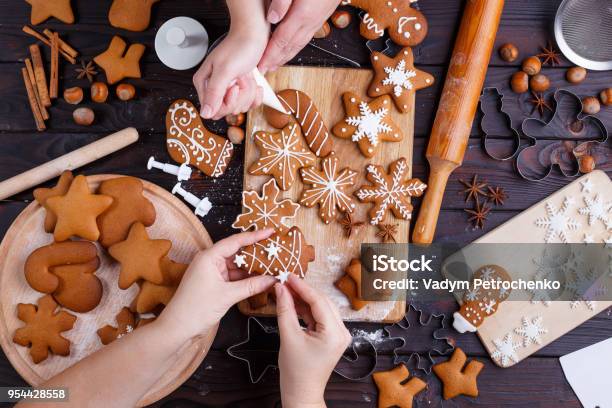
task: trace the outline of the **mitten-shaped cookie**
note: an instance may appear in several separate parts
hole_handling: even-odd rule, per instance
[[[160,0],[114,0],[109,11],[109,21],[113,27],[120,28],[132,31],[138,32],[146,30],[150,23],[151,15],[151,10],[154,4]]]
[[[114,36],[107,50],[94,58],[94,62],[104,70],[106,74],[107,82],[112,85],[126,78],[141,78],[141,74],[139,62],[145,50],[144,44],[133,44],[127,49],[127,43],[119,36]]]

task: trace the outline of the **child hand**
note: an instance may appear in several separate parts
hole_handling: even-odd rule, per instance
[[[325,407],[323,396],[326,384],[337,362],[351,341],[351,336],[343,323],[338,310],[330,300],[316,291],[302,280],[291,274],[286,285],[275,284],[279,331],[281,341],[279,359],[280,383],[283,406],[289,408],[300,406]],[[298,320],[298,312],[307,325],[306,331],[301,327]]]
[[[218,242],[212,247],[199,253],[191,263],[182,280],[173,298],[166,307],[158,319],[162,321],[176,332],[181,332],[186,340],[197,336],[214,327],[234,304],[271,288],[276,280],[273,276],[256,276],[243,279],[249,275],[237,268],[233,262],[233,257],[240,248],[267,238],[274,232],[269,229],[262,231],[239,233]]]

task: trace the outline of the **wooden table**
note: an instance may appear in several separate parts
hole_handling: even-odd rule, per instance
[[[99,118],[91,128],[78,127],[71,120],[72,107],[59,100],[52,109],[48,132],[36,133],[20,74],[20,68],[33,39],[21,33],[21,28],[29,19],[29,7],[25,1],[0,0],[0,179],[5,179],[128,125],[137,127],[141,135],[140,143],[82,169],[85,174],[104,173],[122,173],[144,178],[170,190],[176,179],[163,173],[146,171],[146,163],[149,155],[166,162],[164,116],[167,107],[176,97],[197,99],[192,83],[193,71],[173,72],[158,61],[152,48],[156,28],[171,17],[186,15],[199,19],[215,39],[228,28],[228,17],[222,1],[202,0],[161,1],[154,9],[154,28],[142,33],[119,33],[126,39],[145,43],[148,48],[142,63],[144,80],[132,81],[138,88],[138,100],[128,103],[119,102],[113,96],[109,104],[93,106]],[[437,240],[466,244],[567,184],[569,180],[555,174],[542,183],[525,182],[517,176],[511,163],[491,160],[482,152],[480,128],[475,124],[463,166],[452,175],[445,198],[437,232]],[[459,345],[471,356],[480,358],[487,365],[479,379],[480,396],[476,403],[486,406],[520,407],[524,406],[579,407],[579,403],[564,377],[557,357],[612,336],[612,311],[608,310],[579,327],[526,360],[507,370],[493,365],[475,335],[453,335]],[[246,318],[233,309],[224,319],[212,351],[190,380],[157,405],[178,407],[203,406],[262,407],[280,406],[277,373],[268,373],[259,384],[250,385],[245,364],[228,356],[224,350],[246,337]],[[462,1],[426,0],[420,6],[430,22],[430,34],[422,45],[414,50],[418,66],[436,75],[437,85],[417,93],[414,163],[414,175],[425,180],[427,169],[424,152],[460,17]],[[507,2],[496,44],[512,41],[525,56],[534,54],[551,39],[553,19],[559,0],[513,0]],[[189,190],[200,196],[208,195],[215,206],[203,223],[215,241],[232,233],[230,225],[240,210],[243,148],[237,145],[235,158],[226,174],[218,180],[204,178],[190,181]],[[78,24],[69,26],[53,22],[46,26],[57,30],[88,59],[103,51],[116,31],[108,23],[106,14],[111,0],[93,1],[75,1]],[[458,178],[467,179],[475,173],[482,174],[490,183],[504,188],[510,197],[502,209],[494,209],[483,232],[467,226],[464,202]],[[376,390],[370,378],[360,381],[348,381],[334,374],[327,388],[326,398],[330,407],[375,407]],[[485,85],[499,87],[510,96],[509,106],[515,118],[520,119],[532,112],[529,105],[510,94],[507,81],[519,64],[505,64],[496,54],[492,59]],[[354,25],[345,30],[335,30],[331,39],[318,43],[366,65],[369,59],[367,50]],[[0,203],[0,234],[4,233],[16,216],[33,198],[30,190]],[[291,62],[295,64],[347,66],[342,61],[309,47]],[[593,95],[610,84],[611,74],[590,72],[584,84],[570,88],[582,95]],[[428,376],[429,390],[418,397],[416,407],[440,406],[440,384],[434,376]],[[26,385],[4,357],[0,357],[0,386]],[[563,77],[569,62],[564,60],[562,67],[545,68],[554,86],[568,86]],[[75,80],[74,67],[64,64],[61,88],[78,85],[87,87],[88,82]],[[456,304],[440,305],[426,306],[426,312],[445,312],[448,317],[456,308]],[[413,351],[427,351],[429,345],[408,333]],[[606,108],[598,115],[612,131],[612,109]],[[455,406],[471,406],[472,399],[461,397],[449,402]],[[391,367],[391,356],[382,355],[378,367],[385,369]],[[351,328],[373,331],[381,326],[352,324]],[[211,128],[222,132],[224,123],[210,123]],[[612,174],[610,160],[602,168]]]

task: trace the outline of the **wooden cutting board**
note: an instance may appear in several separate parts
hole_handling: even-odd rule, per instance
[[[588,216],[579,213],[577,209],[585,207],[584,197],[591,199],[598,193],[604,203],[612,203],[612,182],[605,172],[597,170],[576,180],[562,189],[503,224],[474,242],[474,244],[499,243],[544,243],[546,229],[536,225],[535,219],[547,216],[546,203],[550,203],[558,208],[562,206],[565,199],[571,197],[574,201],[565,214],[579,222],[582,227],[568,232],[568,243],[583,243],[584,234],[591,234],[595,243],[602,244],[612,236],[601,220],[596,220],[592,225],[588,225]],[[522,342],[524,338],[514,330],[522,327],[523,318],[530,320],[537,317],[542,318],[542,325],[548,332],[541,335],[541,344],[532,343],[525,347],[521,345],[516,351],[517,362],[524,359],[612,305],[612,301],[597,301],[592,310],[582,301],[573,309],[568,301],[554,301],[546,305],[542,302],[535,302],[519,300],[501,302],[496,313],[484,320],[477,333],[487,351],[491,354],[496,351],[494,341],[498,339],[503,340],[507,333],[512,334],[515,342]],[[519,273],[526,278],[533,277],[536,271],[536,265],[530,256],[520,257],[526,259],[517,259],[515,254],[509,253],[495,254],[492,246],[490,253],[482,254],[482,247],[478,248],[477,264],[470,265],[469,246],[462,251],[467,252],[466,258],[470,269],[475,270],[483,265],[496,264],[506,269],[515,279]],[[592,182],[591,192],[583,191],[582,183]],[[534,250],[534,255],[541,256],[541,249]],[[513,360],[507,367],[517,364]],[[446,265],[450,264],[453,259],[448,259]],[[612,286],[608,285],[608,291],[612,291]],[[612,221],[612,212],[608,217]],[[561,242],[557,239],[551,242]],[[494,358],[495,363],[501,366]]]
[[[12,338],[15,330],[24,325],[17,317],[17,303],[36,303],[43,294],[35,291],[26,282],[23,270],[25,260],[32,251],[53,241],[52,235],[44,232],[43,223],[46,212],[37,202],[32,202],[16,219],[7,232],[0,246],[0,343],[5,354],[17,372],[32,386],[37,386],[90,354],[103,347],[96,333],[97,329],[107,324],[116,325],[115,317],[122,307],[130,306],[138,290],[136,284],[124,291],[118,288],[117,281],[119,266],[105,251],[99,248],[101,264],[95,275],[102,281],[104,291],[100,304],[87,314],[68,311],[78,317],[73,329],[62,334],[71,341],[70,355],[66,357],[51,355],[41,363],[34,365],[29,354],[29,349],[13,343]],[[157,213],[156,223],[147,229],[151,237],[171,239],[173,245],[169,255],[174,261],[189,263],[198,251],[212,246],[212,240],[198,218],[177,198],[162,188],[143,180],[144,194],[154,205]],[[186,347],[177,359],[171,370],[165,373],[141,400],[139,406],[149,405],[168,395],[186,381],[200,364],[211,346],[216,332],[216,328],[200,339]],[[96,175],[87,177],[90,188],[96,188],[102,180],[120,177],[115,175]]]
[[[378,243],[381,239],[376,237],[377,227],[370,225],[366,213],[371,204],[358,204],[353,219],[367,222],[366,226],[356,231],[350,239],[346,238],[339,223],[325,224],[319,219],[317,207],[309,208],[302,206],[290,225],[298,226],[305,235],[307,242],[316,248],[316,260],[309,265],[306,281],[331,298],[339,306],[343,319],[351,321],[393,322],[401,319],[405,312],[405,301],[373,302],[358,312],[351,309],[345,296],[335,288],[334,283],[343,273],[350,260],[359,256],[361,243]],[[330,129],[345,117],[341,96],[345,92],[351,91],[368,100],[366,92],[373,75],[371,70],[309,67],[284,67],[266,77],[275,91],[291,88],[303,91],[310,96],[323,116],[326,126]],[[392,161],[405,156],[411,168],[412,160],[414,121],[414,99],[409,113],[401,114],[393,107],[391,113],[394,121],[402,130],[404,137],[402,141],[395,143],[383,142],[380,151],[370,159],[363,157],[354,141],[333,137],[334,151],[340,160],[341,168],[348,166],[359,173],[355,186],[355,190],[365,183],[365,167],[370,163],[382,165],[386,168]],[[261,192],[261,186],[270,178],[266,176],[251,176],[247,170],[259,156],[259,152],[253,141],[253,134],[259,130],[273,130],[264,119],[262,107],[250,112],[247,123],[245,159],[244,189]],[[395,219],[389,214],[388,222],[399,224],[397,242],[408,242],[409,230],[409,221]],[[239,305],[240,310],[247,315],[275,315],[274,304],[253,311],[246,301]],[[282,195],[298,202],[303,186],[299,177],[293,187]]]

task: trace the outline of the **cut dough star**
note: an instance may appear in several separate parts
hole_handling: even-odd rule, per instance
[[[593,186],[593,185],[590,179],[587,178],[586,180],[580,182],[581,188],[581,192],[584,193],[591,193]]]
[[[518,357],[515,351],[520,348],[522,344],[514,342],[512,334],[508,332],[503,340],[499,339],[495,339],[493,342],[496,348],[496,349],[491,355],[492,358],[501,364],[501,366],[506,367],[510,366],[511,362],[518,363]]]
[[[595,221],[600,220],[607,226],[609,219],[608,214],[612,209],[612,202],[604,203],[598,192],[594,198],[590,198],[586,197],[583,198],[586,205],[586,207],[581,208],[577,211],[582,215],[588,215],[588,224],[592,226]]]
[[[540,315],[529,320],[525,317],[523,317],[522,322],[522,327],[515,329],[515,332],[523,337],[523,346],[526,347],[533,343],[540,345],[542,342],[541,335],[548,333],[548,330],[542,327],[542,323],[543,319]]]
[[[568,243],[568,238],[567,234],[569,230],[575,230],[580,227],[580,223],[566,214],[574,201],[572,198],[566,198],[561,208],[558,208],[549,202],[546,203],[546,208],[547,216],[543,217],[537,218],[535,222],[536,226],[547,229],[544,239],[546,243],[551,243],[553,239],[557,237],[564,243]]]
[[[71,5],[71,0],[25,0],[32,6],[31,15],[31,25],[37,25],[52,17],[54,17],[67,24],[73,24],[75,20]]]
[[[234,260],[234,264],[239,268],[240,268],[247,265],[245,258],[245,255],[242,255],[236,254]]]

